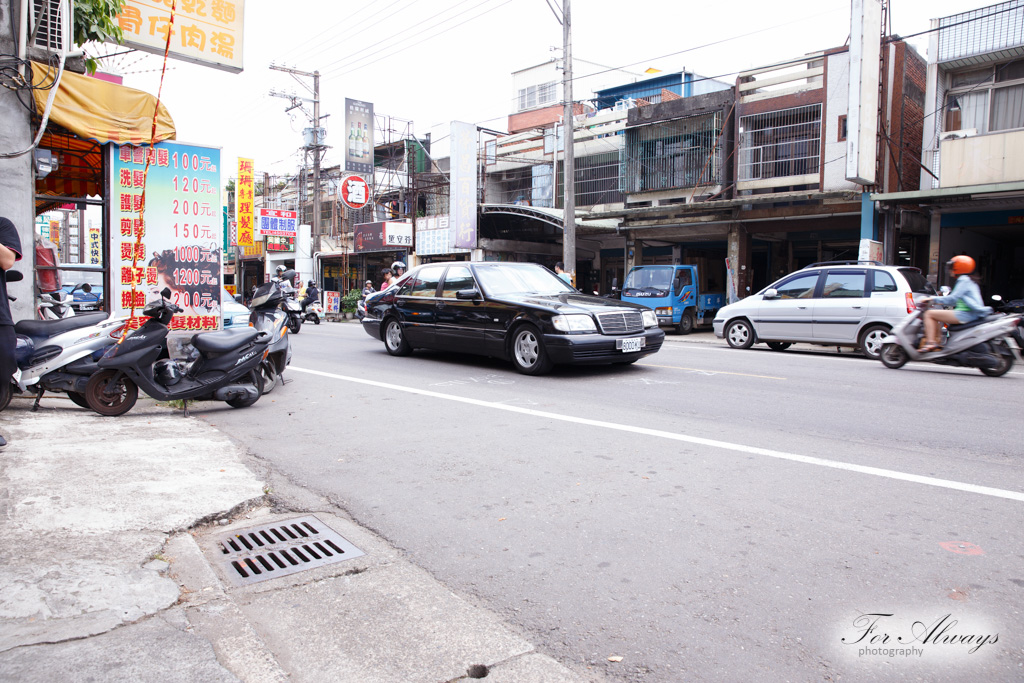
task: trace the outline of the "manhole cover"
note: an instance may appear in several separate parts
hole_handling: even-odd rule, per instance
[[[226,572],[234,584],[239,586],[297,573],[306,570],[355,558],[365,554],[316,517],[310,515],[233,532],[220,538],[217,545],[222,554],[220,558]]]

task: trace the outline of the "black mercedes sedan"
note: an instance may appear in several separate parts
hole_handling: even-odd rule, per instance
[[[367,298],[363,328],[371,337],[383,341],[389,355],[404,356],[418,348],[469,353],[510,360],[519,372],[531,375],[544,374],[555,364],[593,364],[632,363],[659,350],[665,338],[652,309],[643,306],[579,293],[548,269],[533,263],[458,262],[423,265],[412,270],[390,287]]]

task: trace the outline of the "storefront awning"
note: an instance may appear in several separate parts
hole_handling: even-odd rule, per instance
[[[50,120],[85,140],[97,141],[102,144],[109,142],[121,144],[147,144],[175,138],[176,134],[173,121],[166,107],[158,102],[156,97],[139,90],[65,71],[62,76],[50,113]],[[43,114],[50,91],[49,87],[56,76],[56,70],[45,64],[33,62],[32,67],[35,105],[39,116]],[[154,110],[158,111],[155,138],[152,139]]]

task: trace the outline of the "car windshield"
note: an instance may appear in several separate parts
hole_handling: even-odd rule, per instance
[[[520,266],[505,266],[497,264],[493,265],[477,265],[474,270],[486,293],[492,296],[498,296],[510,294],[539,294],[543,295],[569,293],[576,291],[553,273],[540,265]]]
[[[624,289],[645,289],[650,288],[660,290],[670,289],[672,281],[674,268],[670,266],[653,266],[651,267],[640,267],[633,270],[628,274],[624,285]]]

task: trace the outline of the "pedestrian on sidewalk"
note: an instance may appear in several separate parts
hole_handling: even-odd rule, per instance
[[[22,256],[22,248],[17,229],[13,223],[5,217],[0,216],[0,318],[0,386],[9,390],[11,378],[16,368],[16,337],[13,320],[7,296],[6,281],[6,274]],[[0,447],[7,445],[6,439],[0,435]]]
[[[557,262],[555,265],[555,272],[558,276],[561,279],[571,286],[572,286],[572,277],[569,273],[564,270],[564,266],[563,262]]]

